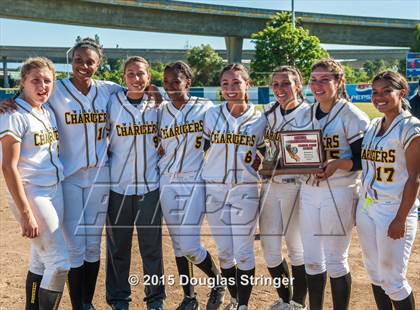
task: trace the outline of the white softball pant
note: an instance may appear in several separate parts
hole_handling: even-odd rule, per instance
[[[348,251],[351,239],[351,233],[354,222],[354,214],[355,202],[357,198],[356,191],[356,187],[332,187],[331,191],[326,187],[319,187],[302,184],[300,195],[300,229],[304,251],[304,260],[306,272],[311,275],[315,275],[327,271],[332,278],[337,278],[345,275],[349,272],[348,257]]]
[[[67,178],[62,182],[63,186],[64,200],[64,221],[63,225],[66,242],[69,251],[71,267],[76,268],[83,265],[84,261],[91,262],[97,262],[100,258],[100,247],[102,232],[106,219],[110,187],[109,168],[104,167],[99,169],[95,177],[95,182],[89,186],[85,187],[80,185],[74,177]]]
[[[399,203],[395,203],[372,202],[370,207],[365,205],[365,199],[361,198],[358,205],[356,221],[356,225],[362,249],[364,264],[371,282],[375,285],[382,287],[387,295],[393,300],[399,301],[404,299],[410,295],[412,290],[407,280],[406,276],[409,258],[416,234],[417,224],[417,206],[413,206],[406,220],[406,232],[403,238],[396,240],[389,238],[387,234],[389,226],[396,214],[400,205]]]
[[[262,249],[267,266],[271,268],[278,266],[283,260],[282,252],[282,240],[284,236],[286,242],[288,255],[292,265],[299,266],[304,264],[303,251],[303,246],[299,229],[299,196],[300,184],[292,182],[283,185],[280,180],[264,183],[261,198],[261,209],[259,219],[259,226]],[[284,180],[293,180],[293,178],[286,179]]]
[[[42,280],[40,286],[45,289],[59,292],[63,291],[65,282],[70,265],[68,252],[65,244],[62,226],[63,214],[63,194],[61,185],[53,186],[35,186],[28,183],[24,185],[26,195],[35,217],[38,225],[40,234],[37,238],[31,239],[31,255],[29,269],[34,274],[42,275]],[[16,207],[13,205],[12,210],[17,220],[20,221],[20,215]]]
[[[228,269],[237,264],[238,268],[242,270],[250,270],[255,268],[254,241],[254,236],[259,210],[259,196],[257,184],[246,184],[234,185],[206,183],[206,209],[207,217],[211,232],[216,243],[221,268]]]
[[[162,175],[160,179],[160,191],[161,195],[160,199],[163,216],[169,231],[173,245],[174,252],[176,257],[186,256],[193,264],[199,264],[206,258],[207,252],[201,244],[200,237],[202,223],[205,211],[205,186],[201,178],[196,178],[194,173],[170,174]]]

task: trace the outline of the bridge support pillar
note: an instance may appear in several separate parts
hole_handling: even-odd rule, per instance
[[[241,63],[242,57],[243,38],[239,37],[225,37],[226,46],[227,52],[227,57],[228,63]]]
[[[7,57],[5,56],[2,57],[3,67],[3,79],[4,77],[3,86],[4,88],[8,88],[10,87],[9,82],[8,76],[7,63]]]

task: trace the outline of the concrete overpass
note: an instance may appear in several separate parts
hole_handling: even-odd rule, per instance
[[[47,57],[56,63],[66,64],[66,53],[69,48],[59,47],[38,47],[16,46],[0,46],[0,58],[3,64],[3,75],[7,77],[7,63],[19,63],[29,57],[38,56],[42,56]],[[352,67],[360,68],[364,62],[371,60],[382,59],[391,61],[397,59],[404,59],[409,49],[386,49],[350,50],[329,50],[330,55],[335,58],[347,63]],[[155,62],[159,61],[165,63],[172,62],[178,60],[186,60],[187,49],[136,49],[114,48],[105,48],[104,52],[107,59],[114,60],[129,57],[127,56],[139,55],[144,57],[150,62]],[[255,50],[244,50],[242,55],[243,59],[249,60],[254,57]],[[216,50],[221,57],[227,60],[228,54],[226,50]]]
[[[398,49],[358,49],[328,50],[329,54],[334,58],[349,62],[353,67],[357,67],[369,60],[383,59],[385,60],[404,59],[409,49],[400,48]],[[66,63],[66,53],[69,48],[61,47],[40,47],[18,46],[0,46],[0,59],[12,63],[19,63],[31,56],[42,56],[47,57],[56,63]],[[150,62],[155,62],[159,61],[165,63],[172,62],[178,60],[186,60],[187,49],[138,49],[116,48],[105,48],[104,53],[107,59],[114,60],[129,57],[127,56],[139,55],[145,58]],[[249,60],[254,57],[255,50],[243,50],[242,59]],[[228,55],[226,50],[215,50],[223,59],[227,60]]]
[[[54,23],[96,27],[144,31],[173,33],[225,37],[229,62],[240,61],[241,57],[243,38],[250,38],[251,34],[264,28],[266,22],[278,11],[270,10],[172,1],[166,0],[69,0],[0,0],[1,8],[0,17]],[[303,26],[313,34],[319,37],[322,43],[357,45],[409,47],[414,39],[414,30],[418,20],[364,17],[296,12],[296,16],[301,18]]]

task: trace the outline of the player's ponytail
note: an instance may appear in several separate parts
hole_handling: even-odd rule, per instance
[[[401,105],[403,110],[409,110],[410,106],[408,101],[405,97],[408,95],[409,91],[409,86],[407,81],[400,73],[388,70],[380,73],[375,76],[372,81],[372,84],[376,82],[377,81],[382,80],[387,82],[390,88],[394,90],[401,91]]]
[[[341,63],[334,59],[330,58],[325,58],[327,59],[322,59],[313,64],[311,68],[311,72],[318,68],[321,68],[326,70],[332,73],[334,77],[339,84],[339,87],[337,91],[337,99],[344,99],[348,101],[350,101],[350,99],[347,93],[346,88],[346,83],[345,72],[344,68],[341,64]]]
[[[32,70],[37,69],[48,69],[52,74],[54,83],[55,83],[56,77],[56,73],[53,62],[49,59],[44,57],[32,57],[34,58],[29,58],[24,61],[21,68],[20,73],[21,80],[18,93],[22,93],[23,89],[23,84],[22,84],[25,79],[27,75],[29,75]]]

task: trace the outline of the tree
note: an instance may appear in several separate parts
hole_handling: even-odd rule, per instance
[[[151,83],[157,86],[162,86],[164,72],[165,64],[161,62],[154,62],[150,64],[151,78]]]
[[[297,67],[302,73],[306,81],[309,77],[311,66],[314,61],[324,57],[328,57],[328,53],[320,46],[320,42],[318,38],[309,34],[308,30],[301,27],[298,20],[296,27],[292,26],[290,13],[284,12],[275,15],[272,20],[268,22],[265,29],[252,35],[252,42],[255,43],[255,56],[251,63],[252,77],[255,84],[260,85],[268,84],[272,70],[279,65],[292,65]]]
[[[411,51],[414,52],[420,52],[420,24],[419,22],[416,26],[415,33],[415,41],[411,48]]]
[[[345,71],[346,81],[348,84],[367,83],[369,82],[369,78],[365,71],[362,69],[355,69],[346,64],[343,65]]]
[[[206,45],[202,45],[198,47],[194,47],[187,52],[187,61],[192,69],[194,74],[193,85],[198,86],[213,86],[219,84],[219,74],[223,66],[223,60],[217,52],[208,44]]]
[[[371,80],[379,73],[383,71],[388,70],[397,71],[403,74],[405,74],[405,68],[404,61],[398,60],[398,59],[391,61],[385,61],[382,59],[377,59],[372,61],[368,61],[363,64],[363,70],[365,71],[369,78],[369,80]]]

